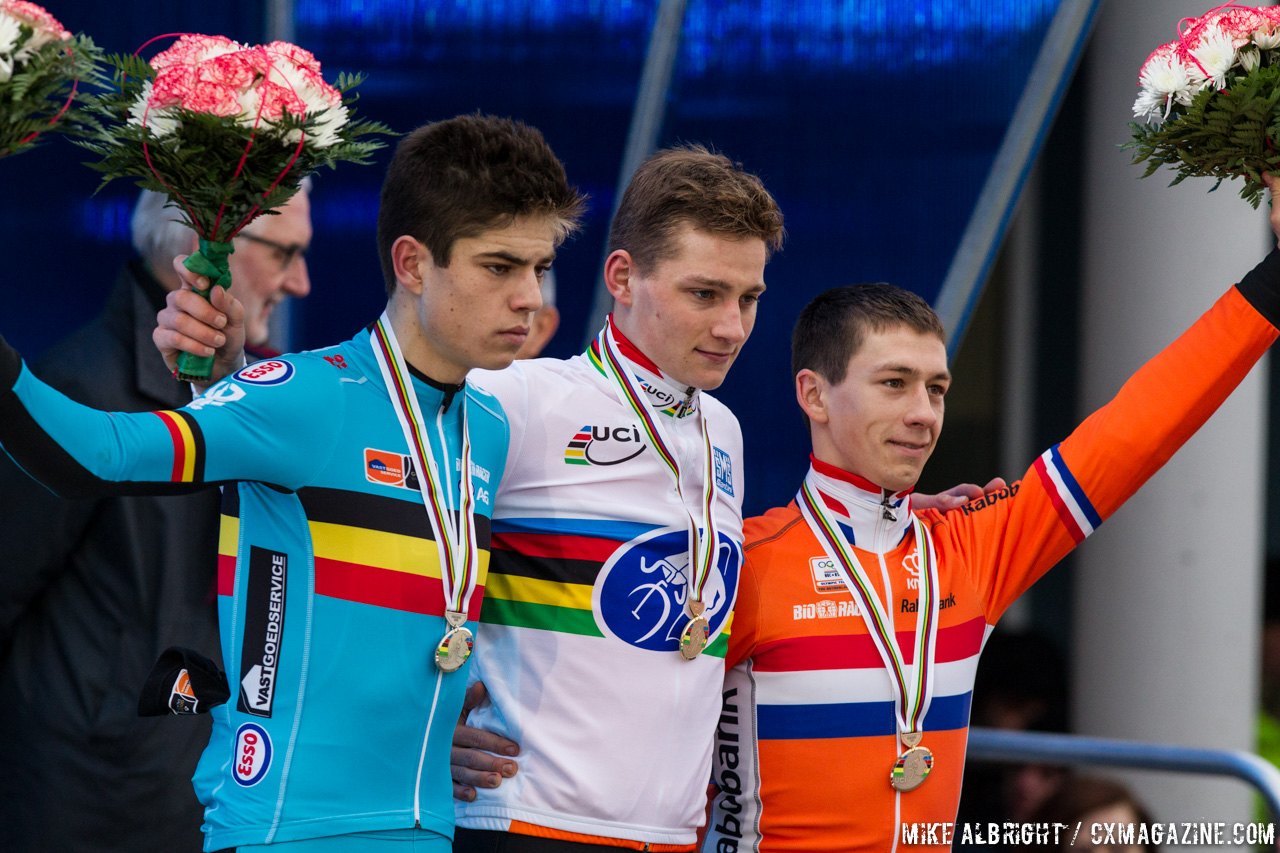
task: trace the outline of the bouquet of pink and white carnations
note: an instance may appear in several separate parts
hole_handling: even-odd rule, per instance
[[[1229,3],[1178,24],[1179,38],[1156,49],[1142,65],[1138,80],[1140,91],[1132,110],[1140,122],[1132,122],[1133,140],[1125,146],[1134,150],[1134,163],[1147,162],[1145,178],[1167,164],[1175,169],[1174,185],[1190,177],[1216,177],[1215,189],[1223,180],[1244,177],[1241,196],[1257,207],[1265,190],[1260,174],[1280,170],[1280,7],[1250,7]]]
[[[231,239],[253,219],[286,203],[309,172],[345,161],[365,164],[383,143],[368,137],[389,132],[382,124],[354,119],[348,92],[361,82],[362,76],[341,74],[333,86],[324,80],[318,60],[309,52],[286,41],[248,47],[221,36],[186,34],[148,62],[137,56],[109,57],[117,86],[92,102],[101,127],[80,143],[102,157],[90,166],[104,174],[103,185],[118,177],[132,177],[143,188],[166,193],[186,224],[199,234],[199,249],[186,261],[187,267],[225,288],[231,284],[227,257],[233,250]],[[181,378],[207,378],[213,360],[187,356],[179,361]]]
[[[34,146],[43,132],[63,129],[78,96],[83,97],[79,89],[81,82],[96,81],[100,75],[96,67],[101,53],[85,35],[72,36],[44,7],[22,0],[0,0],[0,157],[22,152]]]

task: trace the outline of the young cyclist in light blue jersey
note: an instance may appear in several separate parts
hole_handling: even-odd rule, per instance
[[[487,568],[491,510],[507,452],[508,424],[496,400],[465,382],[469,369],[505,367],[528,335],[530,315],[540,306],[539,282],[564,237],[575,227],[583,202],[538,131],[512,121],[473,115],[427,125],[402,140],[384,182],[377,240],[389,299],[383,316],[346,342],[321,350],[261,361],[238,371],[180,410],[135,414],[103,413],[78,405],[39,382],[0,338],[0,444],[26,471],[65,496],[132,493],[177,494],[225,483],[218,585],[219,615],[230,699],[212,710],[215,728],[194,780],[205,809],[205,849],[299,853],[395,849],[446,853],[454,826],[447,756],[467,677]],[[224,344],[243,337],[242,315],[235,301],[216,288],[209,314],[225,313]],[[177,685],[174,707],[190,700]]]

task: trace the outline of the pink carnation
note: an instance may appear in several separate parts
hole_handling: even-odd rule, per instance
[[[157,72],[176,65],[190,66],[194,65],[216,56],[240,50],[241,45],[223,36],[213,36],[198,34],[189,34],[181,37],[166,50],[155,56],[149,63]]]
[[[1248,43],[1254,31],[1258,29],[1266,20],[1258,9],[1230,7],[1219,11],[1216,15],[1206,16],[1202,20],[1206,27],[1215,27],[1231,38],[1234,46],[1238,48]]]
[[[235,90],[214,82],[197,82],[183,93],[181,107],[190,111],[226,117],[234,117],[240,114],[241,107]]]
[[[271,121],[279,121],[286,112],[299,117],[306,117],[306,106],[299,97],[287,87],[265,80],[257,87],[256,92],[261,104],[261,118]]]
[[[299,68],[305,68],[319,75],[322,69],[319,62],[312,53],[296,45],[282,41],[275,41],[263,46],[266,53],[283,58]]]
[[[265,121],[267,127],[279,123],[286,113],[301,118],[324,111],[309,139],[317,147],[326,147],[339,141],[338,132],[348,121],[340,92],[323,80],[319,63],[311,53],[293,44],[277,41],[265,46],[245,47],[220,36],[185,35],[151,62],[158,73],[130,112],[133,123],[146,122],[158,136],[176,131],[176,108],[234,119],[244,126],[257,127]],[[286,135],[297,142],[298,132],[294,131]]]
[[[61,23],[42,7],[26,0],[0,0],[0,9],[22,22],[30,26],[38,33],[42,32],[59,40],[66,40],[71,38],[71,33],[64,28]]]
[[[243,50],[214,57],[195,66],[191,69],[197,82],[210,83],[236,90],[246,89],[253,84],[260,73],[258,65],[254,60],[253,51]]]

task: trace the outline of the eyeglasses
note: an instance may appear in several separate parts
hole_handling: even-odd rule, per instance
[[[297,244],[285,244],[255,235],[243,232],[235,236],[242,239],[268,247],[276,253],[280,263],[281,269],[287,269],[297,258],[304,258],[308,250],[308,246]]]

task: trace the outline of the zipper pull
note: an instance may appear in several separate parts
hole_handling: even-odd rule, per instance
[[[895,509],[890,502],[890,495],[886,490],[883,494],[881,505],[883,520],[890,521],[896,521],[897,517]]]

